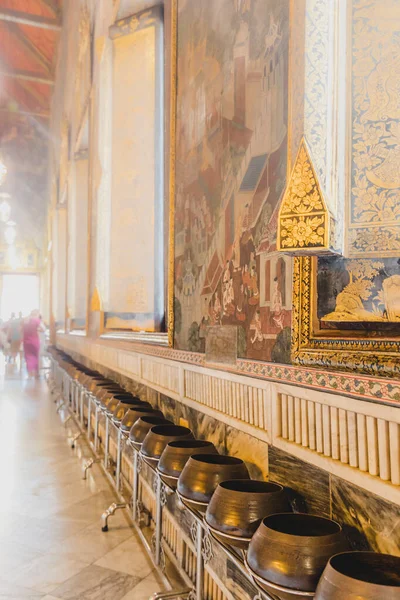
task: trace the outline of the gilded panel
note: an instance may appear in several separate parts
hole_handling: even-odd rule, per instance
[[[398,376],[400,372],[400,335],[399,290],[400,278],[398,261],[393,259],[377,260],[346,260],[338,257],[320,258],[301,257],[295,259],[294,270],[293,303],[292,358],[294,363],[309,366],[319,366],[385,376]]]
[[[399,31],[400,8],[398,0],[387,0],[383,3],[378,0],[353,0],[352,47],[352,154],[351,159],[352,189],[349,220],[349,255],[354,256],[399,256],[400,247],[400,109],[399,98],[400,76],[400,46]]]

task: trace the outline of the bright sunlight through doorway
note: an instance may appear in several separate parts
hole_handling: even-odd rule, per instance
[[[0,306],[0,316],[3,321],[7,321],[13,312],[18,316],[20,311],[24,317],[30,314],[33,309],[39,308],[40,285],[38,276],[29,274],[3,274],[2,281],[1,299]]]

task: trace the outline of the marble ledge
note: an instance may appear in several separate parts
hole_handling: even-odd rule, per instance
[[[196,353],[142,343],[99,339],[90,339],[84,336],[74,336],[59,333],[57,337],[57,346],[67,352],[76,352],[93,360],[92,351],[122,351],[132,353],[132,356],[145,355],[160,359],[211,369],[216,372],[236,374],[268,381],[284,383],[299,387],[336,394],[393,406],[400,407],[400,380],[390,379],[323,370],[315,368],[309,368],[247,360],[243,359],[237,359],[235,368],[225,365],[211,365],[206,363],[204,354]],[[137,372],[132,375],[137,376]]]

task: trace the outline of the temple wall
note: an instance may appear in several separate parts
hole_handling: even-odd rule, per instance
[[[123,175],[135,179],[136,164],[126,168],[127,156],[112,155],[112,38],[117,30],[130,35],[151,12],[130,21],[130,15],[149,8],[149,2],[80,2],[80,17],[66,5],[66,21],[76,33],[61,43],[52,128],[59,137],[52,150],[53,180],[58,182],[57,204],[62,203],[72,158],[88,126],[89,184],[87,254],[81,250],[88,265],[86,331],[58,333],[57,346],[112,377],[157,405],[176,422],[187,422],[197,436],[212,440],[222,451],[245,459],[253,477],[277,480],[290,487],[293,507],[330,516],[346,525],[353,546],[400,554],[400,459],[399,262],[395,246],[362,256],[348,245],[353,224],[344,197],[356,204],[351,160],[361,163],[369,147],[356,158],[347,141],[358,126],[354,117],[362,82],[346,76],[357,69],[361,40],[373,47],[372,20],[381,32],[391,30],[377,2],[348,1],[339,7],[339,2],[272,0],[204,2],[181,0],[164,3],[165,93],[164,135],[167,161],[148,168],[141,163],[140,177],[148,182],[132,196],[144,212],[154,184],[154,169],[165,170],[165,230],[175,235],[172,251],[163,256],[173,302],[174,327],[167,332],[173,345],[166,346],[166,331],[156,331],[158,344],[145,344],[147,334],[135,325],[131,266],[134,254],[120,261],[112,250],[119,229],[138,233],[140,211],[112,213],[113,193],[126,206]],[[374,64],[366,64],[364,109],[377,76],[387,66],[394,83],[399,75],[397,61],[374,56]],[[374,154],[376,172],[397,151],[394,139],[396,114],[384,135],[387,150]],[[54,278],[52,314],[62,311],[63,281]],[[364,131],[382,130],[377,113],[362,117]],[[133,103],[138,119],[146,110],[139,86]],[[343,32],[347,54],[336,37],[344,18],[350,25]],[[146,256],[152,267],[138,269],[141,277],[152,277],[154,257]],[[177,16],[177,45],[174,49],[170,27]],[[116,318],[107,328],[107,312],[129,315]],[[384,193],[397,205],[398,187]],[[312,228],[316,222],[327,224],[322,234]],[[348,121],[335,122],[335,115],[349,114]],[[124,114],[113,114],[123,131]],[[170,109],[176,99],[176,123]],[[172,77],[174,57],[179,77]],[[324,113],[321,97],[329,102]],[[282,243],[290,238],[290,252]],[[351,141],[360,144],[358,132]]]

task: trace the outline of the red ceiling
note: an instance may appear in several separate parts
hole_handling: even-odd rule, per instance
[[[14,112],[31,112],[36,114],[49,113],[52,90],[52,86],[44,83],[13,77],[9,75],[4,75],[4,71],[23,71],[35,76],[52,79],[54,75],[54,65],[59,32],[36,26],[27,25],[0,19],[0,110],[0,129],[4,129],[4,124]],[[55,20],[60,20],[62,0],[0,0],[0,16],[3,11],[12,11],[15,16],[29,17],[29,15]]]

